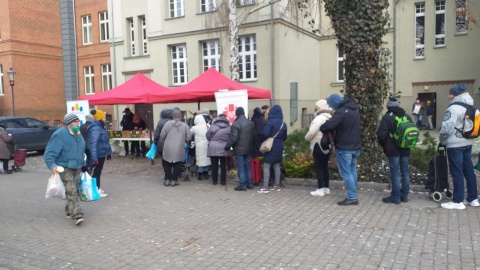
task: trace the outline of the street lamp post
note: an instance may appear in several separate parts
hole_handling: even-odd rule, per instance
[[[12,70],[12,68],[11,67],[9,71],[7,71],[11,88],[12,96],[12,112],[13,116],[15,116],[15,112],[14,97],[14,88],[15,74],[16,72]]]

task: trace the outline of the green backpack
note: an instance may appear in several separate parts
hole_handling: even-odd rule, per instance
[[[406,116],[400,117],[395,115],[395,120],[397,121],[397,125],[395,133],[390,135],[393,139],[396,145],[401,148],[411,148],[415,147],[419,137],[419,131],[415,124],[410,121]]]

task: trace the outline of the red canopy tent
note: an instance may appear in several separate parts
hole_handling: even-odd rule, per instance
[[[88,95],[79,97],[80,100],[88,100],[90,105],[105,105],[128,104],[142,104],[165,103],[163,100],[163,94],[169,92],[173,92],[172,90],[157,83],[140,73],[137,73],[136,75],[126,82],[108,91],[92,95]]]
[[[271,93],[269,90],[248,86],[234,81],[228,78],[216,70],[216,69],[212,67],[187,84],[173,89],[169,92],[163,94],[163,103],[172,102],[179,102],[183,103],[194,102],[199,102],[215,101],[215,92],[226,89],[231,90],[247,90],[249,99],[271,99]]]

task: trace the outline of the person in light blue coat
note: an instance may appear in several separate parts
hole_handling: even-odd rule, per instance
[[[270,191],[280,191],[280,179],[281,173],[280,168],[280,164],[282,161],[284,149],[284,142],[287,137],[287,126],[283,120],[283,113],[281,107],[278,105],[274,105],[269,112],[268,119],[263,130],[263,135],[262,137],[263,141],[271,137],[275,137],[271,150],[271,151],[265,153],[264,158],[264,163],[263,174],[264,184],[262,188],[257,192],[262,193],[267,193]],[[274,171],[275,177],[274,175],[275,182],[274,186],[270,189],[268,184],[270,177],[270,169],[273,164]]]

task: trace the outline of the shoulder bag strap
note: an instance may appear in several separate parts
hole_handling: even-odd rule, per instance
[[[278,132],[272,137],[275,138],[276,137],[283,127],[284,123],[283,121],[282,124],[279,130],[280,131],[276,131]]]

